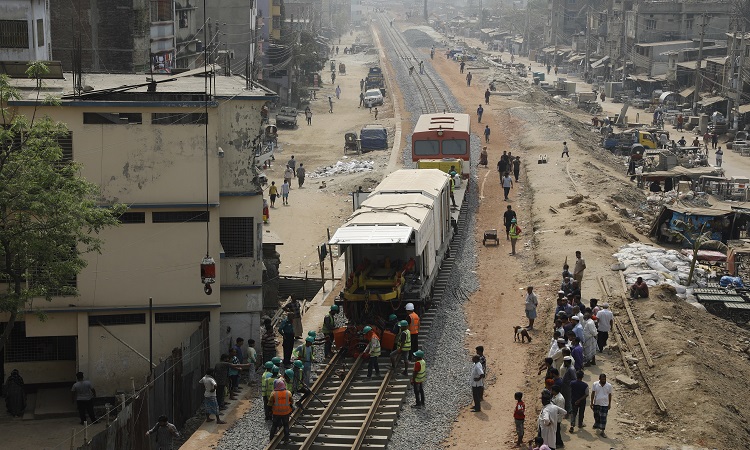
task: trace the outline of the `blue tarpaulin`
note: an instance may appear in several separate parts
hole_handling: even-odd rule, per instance
[[[361,144],[361,150],[373,150],[388,149],[388,137],[386,128],[380,125],[365,125],[361,130],[360,134]]]

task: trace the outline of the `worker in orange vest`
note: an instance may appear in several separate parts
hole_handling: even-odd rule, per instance
[[[418,339],[420,320],[419,316],[414,312],[414,307],[413,303],[409,303],[404,307],[408,314],[407,319],[409,323],[409,330],[411,337],[411,349],[419,350],[419,344]],[[409,355],[409,359],[413,361],[413,355],[410,351]]]
[[[283,443],[288,442],[290,436],[289,427],[289,418],[293,411],[292,401],[293,401],[291,392],[286,389],[286,384],[283,379],[276,379],[274,382],[274,389],[273,394],[269,397],[268,404],[271,408],[273,416],[273,422],[270,434],[270,439],[272,440],[279,427],[283,427],[284,433]]]

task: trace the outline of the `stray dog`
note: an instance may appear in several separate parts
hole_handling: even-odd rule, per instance
[[[514,342],[519,342],[524,343],[528,338],[528,342],[531,343],[532,339],[527,330],[527,329],[521,326],[515,326],[514,328],[513,326],[514,332]]]

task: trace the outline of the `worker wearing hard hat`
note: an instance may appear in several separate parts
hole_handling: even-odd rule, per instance
[[[308,335],[305,340],[305,344],[299,346],[294,349],[293,354],[295,361],[300,361],[303,365],[303,382],[308,385],[310,384],[311,368],[312,363],[314,360],[314,352],[312,347],[315,343],[315,337],[311,335]]]
[[[267,361],[265,364],[266,371],[261,375],[261,391],[265,407],[264,410],[265,416],[265,420],[271,420],[271,408],[267,406],[268,400],[273,391],[273,382],[275,378],[273,371],[275,369],[278,374],[278,367],[271,361]]]
[[[399,320],[396,314],[390,314],[385,324],[385,329],[390,331],[395,335],[397,336],[399,334],[400,328],[398,324]]]
[[[282,379],[278,379],[274,381],[273,392],[269,399],[267,404],[271,408],[273,415],[273,422],[270,434],[272,440],[279,427],[283,427],[284,431],[284,443],[288,442],[290,436],[289,429],[289,417],[293,411],[292,400],[292,393],[286,389],[286,382]]]
[[[426,364],[424,360],[424,352],[420,350],[413,353],[416,360],[414,366],[411,381],[414,390],[416,402],[413,407],[419,408],[423,407],[425,403],[424,396],[423,384],[426,378]]]
[[[302,393],[302,395],[296,404],[301,404],[310,394],[311,392],[307,384],[303,380],[304,373],[303,368],[304,366],[302,360],[295,360],[292,368],[293,374],[293,387],[292,391],[296,393]]]
[[[419,333],[420,319],[418,315],[414,312],[414,303],[409,303],[404,307],[408,314],[406,319],[409,324],[409,330],[411,337],[411,348],[415,350],[419,350]],[[412,354],[410,351],[410,355],[409,359],[412,360]]]
[[[392,368],[395,369],[399,360],[403,360],[404,366],[403,375],[408,376],[408,356],[412,347],[411,344],[411,335],[408,328],[408,322],[402,319],[399,323],[400,329],[395,350],[390,356]]]
[[[368,370],[367,379],[370,380],[372,376],[373,369],[374,369],[377,377],[380,377],[378,362],[378,358],[381,353],[381,346],[379,338],[371,326],[365,326],[361,332],[369,342],[363,353],[365,355],[369,355],[368,364]]]
[[[325,340],[324,351],[325,357],[330,358],[333,356],[332,348],[334,336],[333,337],[333,332],[336,327],[335,320],[335,316],[339,311],[339,305],[332,305],[329,312],[324,319],[322,329],[322,331],[325,336]]]

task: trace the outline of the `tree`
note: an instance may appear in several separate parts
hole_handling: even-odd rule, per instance
[[[126,208],[120,204],[105,208],[98,206],[99,188],[80,176],[80,165],[65,157],[58,140],[69,136],[66,126],[47,117],[37,117],[36,107],[31,117],[19,114],[7,103],[20,98],[18,91],[11,86],[7,76],[0,74],[0,114],[2,122],[0,129],[0,284],[6,288],[0,291],[0,312],[9,313],[9,318],[0,338],[0,350],[4,347],[16,321],[25,310],[33,308],[33,299],[51,300],[55,295],[77,295],[77,290],[71,282],[86,265],[83,254],[101,250],[102,240],[96,236],[101,230],[118,224],[118,217]],[[48,69],[39,62],[30,65],[26,75],[37,80],[37,86],[41,87],[41,77]]]
[[[683,243],[688,243],[692,245],[692,257],[687,285],[692,284],[698,253],[701,248],[709,248],[712,250],[717,250],[726,252],[728,248],[723,242],[712,239],[712,230],[705,231],[706,225],[705,221],[698,229],[697,224],[680,220],[674,220],[674,226],[673,233],[680,237]]]

